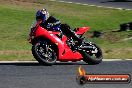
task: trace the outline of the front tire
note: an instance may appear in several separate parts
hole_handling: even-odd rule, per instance
[[[32,53],[34,57],[40,64],[45,65],[51,65],[55,64],[57,59],[57,55],[53,47],[49,42],[43,40],[39,40],[33,44],[32,49]]]

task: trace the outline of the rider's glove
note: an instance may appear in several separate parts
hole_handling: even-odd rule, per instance
[[[50,28],[54,25],[52,23],[48,23],[47,28]]]

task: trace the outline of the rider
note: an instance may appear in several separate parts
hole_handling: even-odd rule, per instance
[[[36,14],[36,20],[38,21],[42,21],[40,25],[45,28],[48,29],[50,29],[55,26],[60,25],[60,21],[55,18],[56,17],[50,16],[49,18],[49,14],[47,10],[45,9],[41,9],[43,10],[38,10]]]
[[[36,14],[36,20],[39,21],[41,20],[42,21],[40,25],[45,28],[56,30],[60,30],[59,29],[55,29],[52,27],[59,25],[60,25],[60,29],[63,33],[64,34],[68,37],[71,38],[71,36],[73,40],[78,41],[78,45],[81,45],[82,41],[82,39],[77,36],[71,29],[70,26],[69,26],[66,24],[61,24],[59,20],[58,20],[54,17],[53,16],[49,16],[49,14],[47,10],[45,9],[41,9],[43,10],[38,10]]]

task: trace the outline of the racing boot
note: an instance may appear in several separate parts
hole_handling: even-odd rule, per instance
[[[80,46],[82,45],[83,39],[78,36],[75,32],[71,30],[70,26],[67,24],[62,24],[61,23],[60,28],[64,35],[65,35],[69,38],[72,38],[75,43],[75,44],[71,46],[74,51],[75,48],[75,50]]]

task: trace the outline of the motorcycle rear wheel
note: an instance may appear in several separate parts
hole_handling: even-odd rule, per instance
[[[39,40],[33,44],[32,49],[32,53],[34,57],[40,64],[45,65],[51,65],[55,64],[57,59],[57,55],[54,49],[51,44],[50,45],[47,41],[41,40]]]
[[[97,53],[92,53],[92,51],[86,50],[81,50],[80,53],[81,53],[83,57],[83,61],[91,65],[93,65],[101,63],[103,58],[102,51],[98,45],[97,47],[97,45],[92,43],[93,46],[96,47],[97,51]]]

